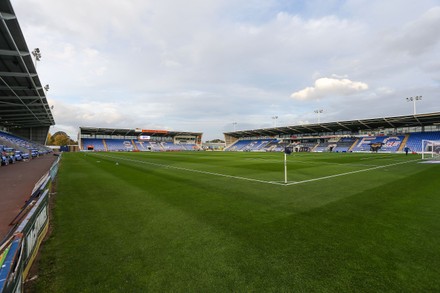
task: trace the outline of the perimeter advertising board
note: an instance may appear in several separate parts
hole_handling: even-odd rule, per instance
[[[52,181],[56,175],[60,158],[52,165],[50,170],[39,182],[34,189],[37,200],[29,200],[32,207],[24,219],[18,226],[10,237],[3,242],[0,246],[0,293],[10,293],[23,292],[23,282],[27,276],[41,244],[48,230],[49,222],[49,190]]]
[[[5,261],[0,269],[0,292],[4,293],[15,292],[22,292],[22,280],[25,280],[27,276],[33,261],[35,258],[39,247],[43,239],[47,232],[49,220],[48,208],[49,200],[49,190],[46,190],[17,229],[12,242],[5,257]]]

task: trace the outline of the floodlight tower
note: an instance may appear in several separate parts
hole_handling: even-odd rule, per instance
[[[47,84],[42,88],[46,91],[45,92],[46,98],[47,96],[47,94],[49,90],[50,89],[49,84]],[[49,108],[52,110],[53,110],[54,106],[53,105]]]
[[[272,118],[274,122],[274,126],[276,129],[277,125],[277,122],[278,116],[273,116]]]
[[[323,109],[318,109],[313,111],[315,112],[313,113],[316,113],[318,117],[318,124],[320,124],[320,114],[323,113]]]
[[[416,115],[416,101],[420,101],[422,100],[422,96],[414,96],[416,97],[412,97],[406,98],[407,102],[413,102],[413,115]]]
[[[32,52],[33,57],[34,55],[35,61],[35,70],[37,66],[37,61],[40,61],[42,56],[41,53],[41,52],[39,48],[35,48]]]
[[[235,133],[236,130],[237,122],[233,122],[232,125],[233,123],[233,130]]]

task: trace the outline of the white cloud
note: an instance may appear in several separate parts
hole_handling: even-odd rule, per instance
[[[346,78],[318,78],[315,82],[313,87],[307,87],[299,91],[292,93],[291,97],[297,100],[311,100],[323,98],[336,95],[345,96],[357,93],[368,89],[368,85],[366,83],[357,81],[352,81]]]
[[[395,90],[391,88],[387,87],[380,87],[376,89],[376,93],[379,95],[390,95],[396,92],[395,91]]]
[[[404,96],[421,95],[425,98],[418,108],[427,112],[440,110],[435,98],[440,89],[440,68],[436,60],[440,60],[440,43],[437,31],[439,16],[438,4],[431,0],[420,0],[402,5],[400,0],[382,0],[330,1],[314,0],[286,1],[230,0],[199,0],[177,1],[132,0],[128,1],[106,0],[85,0],[71,1],[45,0],[44,6],[37,0],[13,0],[14,8],[29,48],[39,47],[43,55],[38,71],[42,84],[51,84],[48,97],[55,106],[54,117],[60,127],[94,126],[115,127],[160,127],[186,131],[203,131],[207,139],[220,138],[225,127],[232,129],[232,121],[239,122],[240,129],[273,125],[271,117],[275,115],[287,123],[315,121],[315,103],[298,103],[299,100],[319,100],[325,110],[324,119],[348,119],[347,115],[376,117],[381,113],[407,114],[407,104],[399,102]],[[337,104],[324,97],[339,96]],[[301,90],[311,80],[317,81],[313,84]],[[352,95],[359,95],[354,104]],[[333,72],[344,73],[337,77]]]
[[[440,36],[439,32],[440,24],[440,6],[438,6],[430,9],[413,21],[405,25],[402,30],[395,34],[394,33],[390,36],[389,45],[391,49],[406,52],[413,56],[422,54],[431,50],[440,42]]]

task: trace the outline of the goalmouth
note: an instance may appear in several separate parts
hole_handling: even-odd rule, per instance
[[[431,140],[422,140],[422,159],[429,159],[440,160],[440,142],[438,139],[437,141]]]

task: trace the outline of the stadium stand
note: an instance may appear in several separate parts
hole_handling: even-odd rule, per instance
[[[272,147],[279,142],[275,139],[259,139],[255,140],[240,140],[238,141],[233,145],[226,149],[226,151],[262,151],[267,150],[271,147]]]
[[[293,147],[294,151],[307,151],[322,152],[326,151],[339,152],[363,151],[370,152],[370,143],[376,143],[381,146],[380,152],[401,152],[406,144],[417,152],[421,152],[421,139],[437,140],[436,132],[440,132],[440,112],[412,115],[340,121],[312,124],[305,124],[293,125],[271,128],[241,130],[223,133],[227,151],[259,150],[264,151],[282,151],[284,146],[288,144]],[[261,140],[272,140],[272,142],[261,148],[250,143]],[[415,133],[424,133],[427,135],[419,135]]]
[[[244,147],[250,143],[250,141],[248,140],[239,140],[229,147],[224,150],[226,151],[241,151]]]
[[[176,144],[172,142],[141,141],[137,140],[123,139],[93,139],[83,138],[82,141],[82,150],[105,151],[170,151],[193,151],[198,149],[196,144]]]
[[[353,145],[356,141],[358,139],[351,137],[347,137],[349,138],[342,138],[336,143],[336,147],[331,151],[335,152],[348,152],[349,150]]]
[[[304,152],[308,152],[313,151],[313,150],[317,145],[319,143],[315,142],[301,142],[297,144],[294,149],[296,150],[294,151]]]
[[[145,142],[143,143],[149,144],[150,148],[149,150],[154,151],[165,151],[165,150],[162,144],[158,142],[152,141],[150,142]],[[147,149],[148,151],[148,148]]]
[[[107,139],[106,138],[105,143],[107,147],[107,151],[133,151],[134,147],[131,141],[126,139]]]
[[[198,149],[196,145],[197,144],[184,144],[182,145],[185,150],[189,151],[193,151]]]
[[[201,149],[203,133],[197,132],[188,132],[161,130],[122,129],[85,127],[80,127],[79,136],[79,144],[80,150],[109,151],[139,151],[143,152],[150,151],[156,152],[165,151],[193,151]]]
[[[275,140],[274,140],[270,142],[265,146],[265,150],[269,152],[283,152],[288,143],[284,143],[283,141]]]
[[[312,139],[305,139],[304,143],[299,138],[288,144],[287,140],[267,139],[240,139],[225,149],[225,151],[257,151],[282,152],[286,146],[292,147],[295,152],[309,151],[314,152],[371,152],[370,144],[381,144],[380,152],[393,153],[402,152],[406,144],[413,152],[421,152],[422,144],[422,140],[440,140],[440,130],[433,132],[428,132],[412,133],[404,135],[391,135],[348,137],[335,137],[327,139],[317,137],[315,142],[311,142]],[[169,145],[167,148],[171,148]]]
[[[102,139],[83,139],[82,142],[83,146],[82,147],[87,150],[102,151],[106,151],[106,148],[104,144],[104,140]]]
[[[186,149],[181,145],[174,144],[173,142],[163,142],[162,145],[164,150],[167,151],[182,151]]]
[[[150,142],[144,141],[142,141],[134,140],[135,146],[137,150],[142,151],[147,151],[152,150],[153,147]]]
[[[440,140],[440,131],[436,131],[434,132],[427,132],[411,133],[408,138],[406,144],[412,152],[421,152],[422,150],[422,140]]]
[[[312,150],[315,152],[323,152],[330,151],[330,149],[334,149],[331,147],[335,145],[335,144],[331,142],[327,141],[327,142],[320,143]]]
[[[380,143],[383,146],[378,150],[381,152],[397,152],[401,145],[405,137],[406,136],[370,136],[364,137],[358,139],[355,146],[350,151],[357,152],[366,152],[370,151],[371,144],[376,144]]]
[[[37,150],[39,154],[45,154],[51,152],[51,149],[46,147],[46,146],[40,144],[18,136],[11,134],[6,132],[0,131],[0,144],[15,148],[16,149],[25,152],[30,152],[33,150]]]
[[[397,152],[400,148],[401,145],[404,140],[405,136],[387,136],[389,137],[385,137],[382,141],[383,145],[380,151],[385,152]]]

